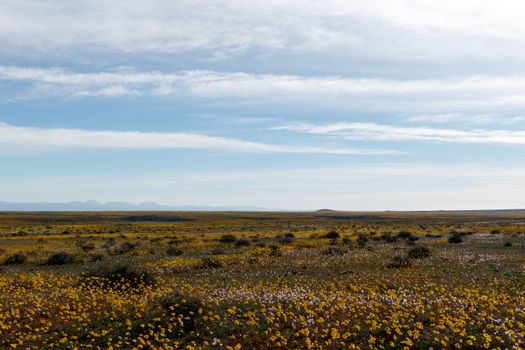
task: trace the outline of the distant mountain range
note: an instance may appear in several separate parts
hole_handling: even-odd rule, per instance
[[[227,206],[223,207],[205,206],[173,206],[163,205],[153,202],[136,203],[118,202],[112,202],[102,203],[92,200],[86,201],[77,201],[61,203],[45,202],[37,202],[33,203],[0,201],[0,211],[274,211],[271,209],[254,206]]]

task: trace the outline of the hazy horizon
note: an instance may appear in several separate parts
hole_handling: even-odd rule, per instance
[[[462,208],[454,208],[428,209],[424,208],[414,209],[400,209],[396,210],[388,209],[356,209],[334,208],[309,208],[305,209],[287,208],[271,208],[248,205],[226,206],[194,205],[172,205],[154,202],[102,202],[94,200],[78,200],[80,201],[60,202],[18,202],[0,201],[0,212],[38,212],[42,211],[57,212],[67,211],[78,212],[108,212],[115,211],[132,212],[136,211],[151,212],[166,212],[205,211],[216,212],[227,211],[250,212],[340,212],[354,212],[358,213],[379,212],[462,212],[477,211],[481,212],[488,211],[525,211],[525,208],[480,208],[476,209]]]

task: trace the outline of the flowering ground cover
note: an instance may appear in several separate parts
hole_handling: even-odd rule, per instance
[[[525,225],[520,212],[472,213],[393,213],[365,214],[319,212],[315,213],[164,213],[138,215],[126,213],[90,214],[86,213],[0,214],[0,348],[13,349],[367,349],[507,349],[522,349],[525,335]]]

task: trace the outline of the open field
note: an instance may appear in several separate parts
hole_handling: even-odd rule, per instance
[[[364,349],[523,348],[525,338],[525,211],[347,213],[328,211],[311,213],[259,213],[133,212],[97,213],[0,213],[0,348],[25,349],[197,349],[322,349],[359,348]]]

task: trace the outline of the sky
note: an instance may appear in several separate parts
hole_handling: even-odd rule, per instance
[[[155,202],[168,205],[251,206],[293,210],[337,209],[342,210],[420,210],[525,208],[525,4],[521,1],[453,0],[310,0],[264,1],[218,0],[86,1],[0,0],[0,200],[16,202],[61,202],[87,200],[106,202]]]

